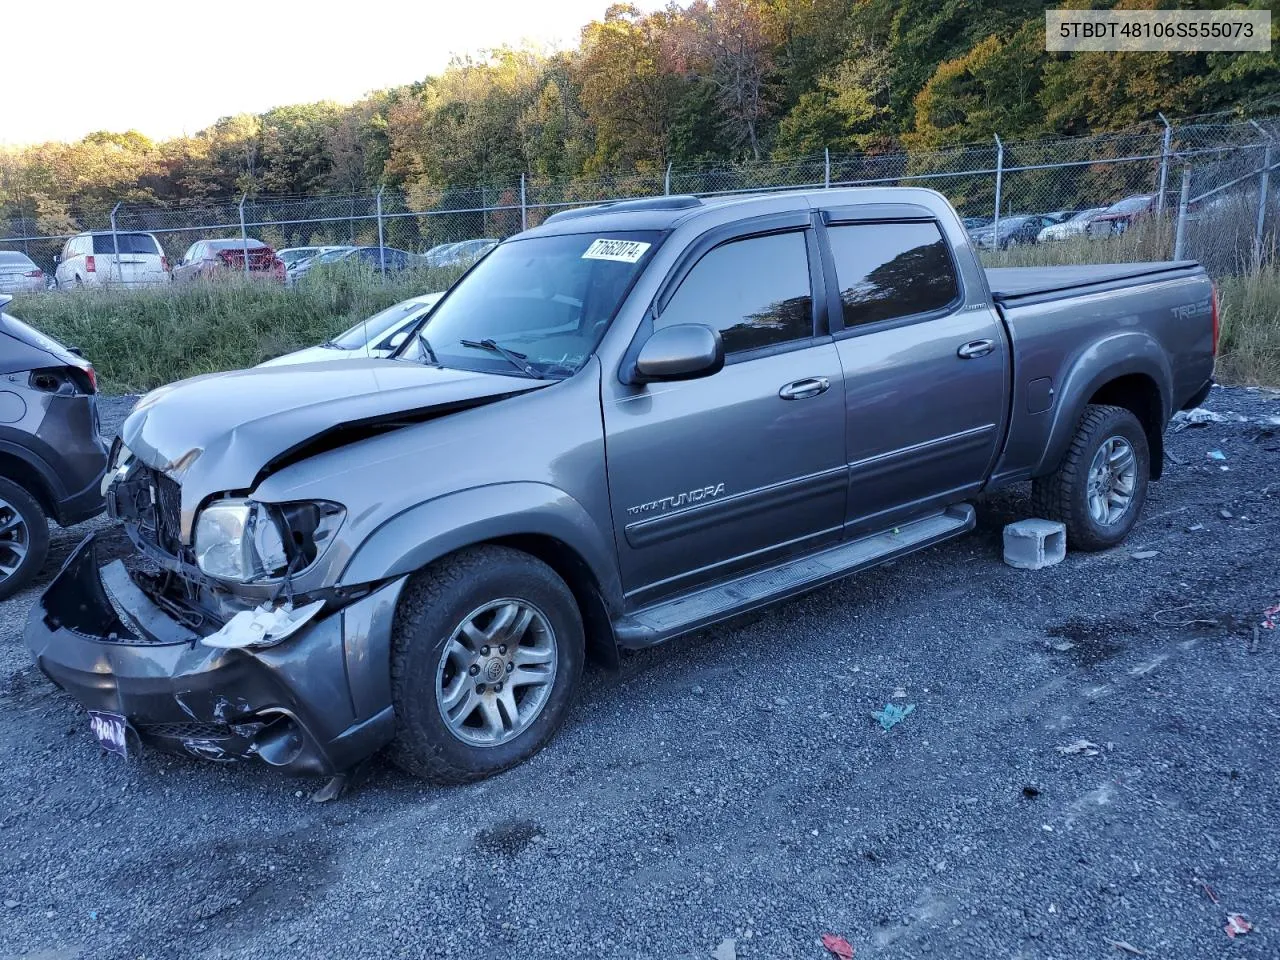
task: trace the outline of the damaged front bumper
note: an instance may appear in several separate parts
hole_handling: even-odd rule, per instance
[[[277,645],[263,648],[215,648],[201,643],[203,637],[173,617],[135,584],[120,560],[99,570],[93,533],[74,551],[33,609],[25,629],[25,640],[43,674],[90,710],[124,716],[142,744],[208,759],[225,760],[254,757],[292,773],[329,775],[345,771],[389,742],[395,729],[390,690],[389,645],[395,606],[404,578],[392,581],[338,610],[321,614]]]

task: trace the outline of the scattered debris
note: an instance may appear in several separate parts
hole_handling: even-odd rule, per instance
[[[1164,618],[1168,615],[1195,607],[1197,603],[1189,603],[1157,611],[1152,617],[1153,622],[1166,627],[1182,627],[1196,625],[1205,625],[1212,626],[1217,624],[1218,620],[1196,618],[1173,622]]]
[[[1262,621],[1261,625],[1263,629],[1276,630],[1276,621],[1280,616],[1280,602],[1265,609],[1262,614]]]
[[[1022,789],[1022,795],[1027,799],[1034,799],[1040,796],[1042,792],[1039,788],[1033,785],[1025,785]]]
[[[1106,942],[1111,946],[1120,951],[1133,955],[1142,956],[1147,955],[1145,951],[1124,940],[1114,940],[1108,939]]]
[[[4,906],[9,909],[17,909],[20,905],[19,901],[12,899],[6,899],[4,902]]]
[[[822,945],[833,955],[841,960],[851,960],[854,956],[854,948],[844,937],[828,933],[821,936]]]
[[[730,937],[722,941],[711,953],[713,960],[736,960],[736,941]]]
[[[877,720],[885,731],[889,731],[915,710],[915,704],[908,704],[904,707],[889,702],[881,711],[871,713],[873,719]]]
[[[1076,647],[1077,645],[1070,641],[1065,640],[1052,644],[1052,649],[1057,652],[1066,652]]]
[[[1214,423],[1221,423],[1230,422],[1230,417],[1202,408],[1198,407],[1188,411],[1177,411],[1171,419],[1171,432],[1179,432],[1189,427],[1202,427]],[[1246,419],[1236,414],[1240,423]]]
[[[1176,465],[1182,465],[1186,462],[1171,450],[1166,448],[1165,453],[1165,457]]]
[[[1212,888],[1206,883],[1202,882],[1202,886],[1209,899],[1216,905],[1220,903],[1220,900]]]
[[[1056,747],[1057,752],[1062,755],[1082,755],[1087,757],[1096,756],[1101,752],[1101,748],[1097,744],[1085,739],[1080,739],[1069,744]]]
[[[1238,935],[1243,935],[1249,933],[1253,928],[1243,915],[1236,913],[1231,913],[1227,915],[1227,922],[1224,929],[1228,937],[1233,939]]]
[[[1224,461],[1228,458],[1225,453],[1219,449],[1208,451],[1206,455],[1209,459],[1217,461]]]
[[[1229,510],[1224,508],[1219,510],[1219,516],[1223,519],[1229,520],[1234,518],[1233,513]]]
[[[896,687],[890,699],[906,699],[908,695],[903,687]]]
[[[1149,550],[1139,551],[1131,554],[1131,557],[1136,560],[1145,560],[1153,558],[1159,555],[1159,551]]]
[[[1197,532],[1202,531],[1206,529],[1205,525],[1201,523],[1197,523],[1187,527],[1187,532]]]

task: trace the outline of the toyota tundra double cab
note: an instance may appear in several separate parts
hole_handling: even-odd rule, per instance
[[[153,391],[125,422],[104,483],[108,507],[136,545],[136,556],[99,568],[92,536],[76,550],[30,615],[25,637],[42,672],[86,706],[102,745],[123,752],[145,744],[217,759],[253,757],[295,773],[339,774],[383,748],[409,773],[455,783],[492,775],[539,751],[563,722],[589,650],[611,660],[621,649],[648,647],[962,534],[974,527],[973,498],[1003,486],[1031,480],[1035,514],[1064,522],[1071,547],[1094,551],[1121,543],[1140,515],[1149,482],[1161,476],[1163,434],[1174,410],[1198,403],[1210,388],[1218,330],[1214,289],[1195,262],[984,270],[957,215],[937,192],[906,188],[858,188],[717,199],[665,197],[565,211],[495,247],[448,291],[393,358],[268,367],[197,377]]]

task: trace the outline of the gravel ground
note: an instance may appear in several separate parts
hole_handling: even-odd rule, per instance
[[[521,957],[708,957],[732,938],[738,958],[824,958],[820,935],[839,933],[865,958],[1102,958],[1127,956],[1119,941],[1159,958],[1273,958],[1280,955],[1280,794],[1273,747],[1280,735],[1280,632],[1252,629],[1280,592],[1280,429],[1257,422],[1280,413],[1280,393],[1219,388],[1207,406],[1255,419],[1173,433],[1169,466],[1128,546],[1029,574],[1000,563],[1000,527],[1028,508],[1023,489],[983,504],[979,532],[740,622],[625,659],[620,673],[591,668],[565,731],[533,762],[486,783],[449,790],[423,785],[380,763],[356,792],[327,805],[309,802],[317,783],[287,779],[261,765],[217,765],[148,755],[126,765],[91,744],[82,712],[31,668],[19,634],[34,588],[0,607],[0,956],[56,958]],[[891,701],[916,709],[888,733],[868,715]],[[1244,913],[1256,929],[1232,941],[1224,932],[1227,912]],[[1100,746],[1097,755],[1062,754],[1057,748],[1084,738]],[[63,555],[83,533],[57,534]]]

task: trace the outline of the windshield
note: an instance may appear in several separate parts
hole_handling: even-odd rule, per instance
[[[317,248],[293,248],[277,252],[277,255],[287,266],[310,257],[315,254]]]
[[[1108,210],[1111,212],[1122,212],[1120,213],[1143,211],[1150,205],[1150,197],[1146,196],[1135,196],[1124,199],[1113,204]]]
[[[453,287],[435,310],[424,330],[441,365],[504,374],[522,375],[511,362],[480,342],[490,340],[510,351],[522,354],[528,365],[544,376],[567,376],[577,371],[592,354],[633,282],[647,264],[663,235],[653,230],[536,237],[510,241],[496,247]],[[411,339],[401,356],[421,361],[424,355],[418,338]]]
[[[264,248],[266,245],[261,241],[253,238],[243,239],[223,239],[207,241],[209,248],[215,250],[238,250],[247,249],[254,250]]]
[[[395,326],[411,316],[429,309],[430,305],[414,300],[396,304],[358,323],[332,339],[329,343],[335,347],[348,350],[361,348],[380,339]]]
[[[1105,208],[1093,208],[1081,211],[1071,218],[1072,222],[1076,222],[1089,219],[1101,212]]]
[[[322,253],[316,258],[317,262],[330,262],[341,259],[351,253],[353,248],[339,248],[341,249],[330,250]]]

